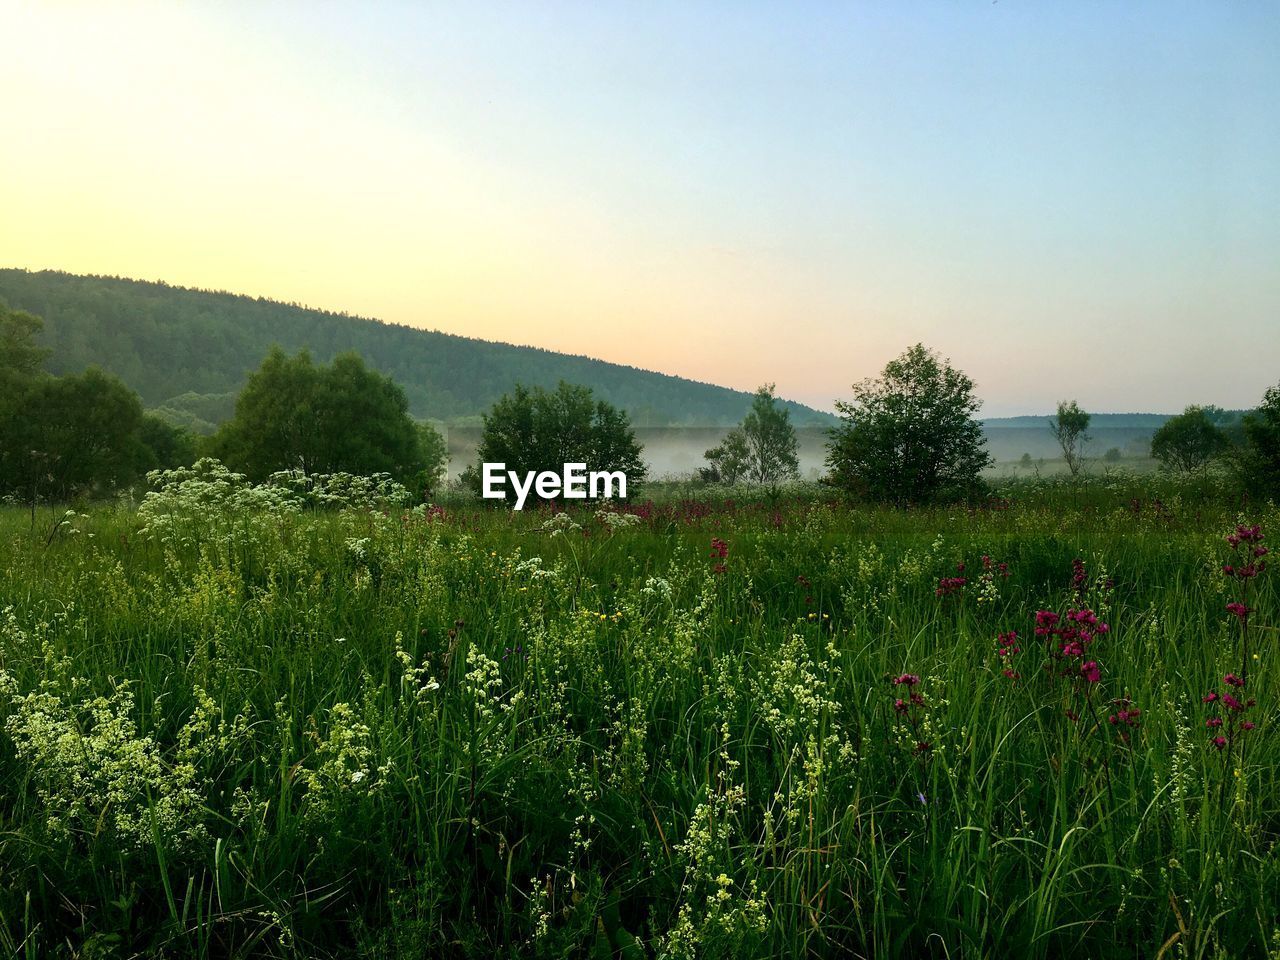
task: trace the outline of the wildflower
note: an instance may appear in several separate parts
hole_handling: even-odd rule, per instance
[[[1108,719],[1111,725],[1116,726],[1134,727],[1138,725],[1141,714],[1141,710],[1133,706],[1130,700],[1126,697],[1113,700],[1112,704],[1118,708]]]
[[[921,678],[917,675],[908,673],[904,673],[894,678],[893,685],[904,685],[909,687],[913,687],[919,684]]]
[[[1072,562],[1072,585],[1075,592],[1078,596],[1082,596],[1085,592],[1087,588],[1087,576],[1085,566],[1083,560],[1075,558]]]
[[[1089,683],[1098,683],[1101,678],[1100,668],[1096,661],[1091,660],[1084,663],[1080,668],[1080,675]]]
[[[1006,562],[994,562],[989,555],[983,555],[981,559],[983,567],[985,571],[998,573],[1003,578],[1010,576],[1010,571]]]
[[[999,645],[998,655],[1002,657],[1008,657],[1021,652],[1021,648],[1017,644],[1018,635],[1016,631],[1009,631],[997,635],[997,641]]]

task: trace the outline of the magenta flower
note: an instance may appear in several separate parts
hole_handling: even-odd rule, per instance
[[[1232,602],[1225,605],[1225,609],[1230,613],[1237,617],[1241,622],[1245,622],[1252,610],[1244,604],[1239,602]]]

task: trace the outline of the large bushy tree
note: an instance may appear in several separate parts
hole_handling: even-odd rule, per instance
[[[93,368],[76,375],[53,378],[41,369],[48,352],[35,342],[43,326],[40,317],[0,305],[0,490],[31,504],[106,494],[136,479],[152,458],[142,438],[143,412],[137,395],[114,377]]]
[[[148,464],[150,455],[140,436],[143,414],[138,396],[116,378],[92,368],[81,374],[61,377],[41,377],[26,389],[2,428],[3,436],[5,486],[31,504],[103,495],[134,481]]]
[[[900,504],[929,502],[967,497],[981,490],[980,472],[992,462],[984,448],[983,430],[975,415],[982,403],[974,395],[974,381],[919,343],[885,366],[881,378],[864,380],[854,386],[852,399],[835,403],[842,422],[830,432],[828,447],[829,482],[854,495]]]
[[[409,416],[404,392],[392,380],[368,368],[356,354],[340,354],[331,365],[315,365],[306,350],[290,358],[279,347],[271,351],[259,369],[251,376],[237,399],[235,417],[220,429],[212,444],[215,456],[258,481],[278,470],[295,469],[308,473],[348,472],[355,474],[387,473],[406,483],[424,467],[415,423]]]
[[[1189,472],[1201,468],[1224,453],[1229,445],[1226,434],[1217,426],[1210,411],[1198,406],[1189,406],[1179,415],[1170,418],[1154,433],[1151,443],[1151,454],[1168,469],[1181,472]]]
[[[590,388],[561,381],[555,391],[518,386],[498,400],[484,418],[476,465],[465,472],[464,481],[474,489],[480,490],[483,463],[506,463],[506,469],[522,475],[529,471],[560,471],[565,463],[585,463],[590,471],[624,471],[628,480],[628,495],[633,495],[647,475],[640,447],[626,413],[595,397]]]

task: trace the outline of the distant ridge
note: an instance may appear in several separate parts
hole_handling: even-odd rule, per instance
[[[724,426],[739,422],[750,404],[750,393],[618,364],[536,348],[482,340],[230,293],[182,288],[163,283],[50,271],[0,269],[0,300],[45,319],[44,344],[52,350],[48,369],[61,375],[95,365],[120,377],[152,408],[165,408],[173,418],[205,430],[230,414],[234,395],[274,343],[291,353],[307,348],[317,361],[327,361],[340,352],[356,350],[370,365],[402,384],[414,415],[456,422],[473,420],[516,383],[552,387],[561,379],[590,386],[598,396],[628,411],[638,426]],[[797,427],[834,423],[832,415],[789,401],[785,402]]]

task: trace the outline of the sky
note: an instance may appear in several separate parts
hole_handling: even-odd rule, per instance
[[[0,266],[115,275],[257,295],[449,332],[582,354],[744,389],[775,381],[779,394],[825,409],[916,341],[934,348],[975,379],[985,416],[1044,412],[1069,397],[1091,410],[1175,412],[1191,402],[1253,407],[1280,372],[1280,4],[967,1],[939,3],[235,3],[1,3]]]

